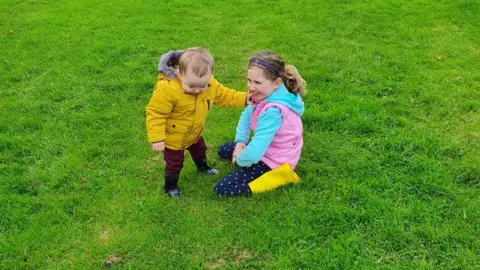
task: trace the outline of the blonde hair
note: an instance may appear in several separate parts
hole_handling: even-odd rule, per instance
[[[180,74],[185,74],[188,70],[193,72],[196,76],[202,77],[208,74],[213,72],[214,64],[214,59],[212,55],[206,50],[202,48],[196,47],[192,47],[194,48],[189,48],[185,50],[182,54],[179,59],[179,70]]]
[[[282,79],[288,91],[295,94],[306,95],[306,82],[301,76],[297,69],[292,65],[286,65],[280,56],[270,51],[261,51],[251,58],[249,62],[248,68],[257,67],[263,70],[265,77],[270,80],[273,81],[279,77]]]

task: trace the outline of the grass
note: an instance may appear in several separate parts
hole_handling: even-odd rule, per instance
[[[480,20],[480,2],[475,0],[429,1],[252,1],[229,2],[185,1],[158,2],[118,1],[92,1],[0,0],[0,7],[0,191],[0,269],[99,269],[109,265],[111,269],[355,269],[381,268],[402,269],[480,269],[480,85]],[[216,58],[216,79],[229,86],[245,90],[245,62],[258,50],[271,49],[298,68],[308,83],[304,121],[305,147],[297,170],[303,183],[256,196],[227,199],[217,198],[211,189],[219,178],[197,175],[191,160],[186,161],[181,183],[185,195],[179,200],[171,200],[161,193],[163,169],[160,157],[151,151],[146,139],[144,112],[156,79],[156,67],[159,56],[166,51],[192,46],[206,47]],[[240,110],[216,108],[210,115],[205,133],[211,162],[225,175],[234,168],[216,159],[215,150],[223,142],[232,140]]]

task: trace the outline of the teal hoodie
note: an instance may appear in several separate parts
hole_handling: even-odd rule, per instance
[[[248,144],[246,148],[236,157],[236,163],[240,166],[247,167],[260,161],[273,139],[275,135],[282,125],[282,115],[280,109],[273,106],[267,109],[259,118],[257,127],[249,144],[250,131],[250,119],[255,106],[250,104],[242,113],[237,126],[236,133],[235,142],[242,142]],[[264,101],[273,103],[277,103],[285,106],[299,115],[302,116],[304,112],[304,102],[299,94],[293,94],[289,92],[283,83],[279,87],[274,90]]]

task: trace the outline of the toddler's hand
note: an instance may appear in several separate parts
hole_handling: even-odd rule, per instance
[[[247,96],[247,104],[250,105],[256,105],[257,103],[257,102],[253,96],[254,95],[250,92],[252,91],[248,91]]]
[[[162,141],[158,142],[152,143],[152,147],[153,151],[159,152],[163,152],[165,149],[165,145],[164,141]]]

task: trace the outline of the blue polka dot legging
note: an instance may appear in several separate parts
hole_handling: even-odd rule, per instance
[[[220,196],[236,196],[244,194],[250,194],[251,191],[248,184],[266,172],[271,170],[266,164],[260,161],[248,167],[241,167],[237,170],[231,173],[216,184],[214,188],[215,193]],[[232,159],[233,152],[235,148],[235,143],[230,142],[228,143],[222,144],[218,150],[218,154],[220,158],[230,160]]]

